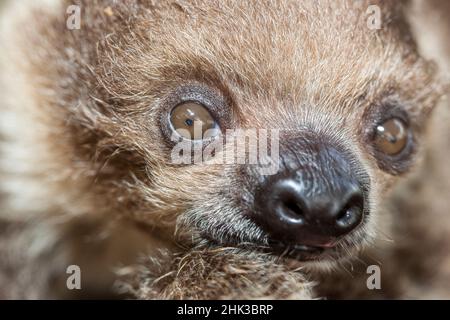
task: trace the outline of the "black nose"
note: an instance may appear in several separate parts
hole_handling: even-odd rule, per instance
[[[347,177],[333,177],[334,182],[318,179],[311,181],[302,181],[295,173],[290,176],[273,177],[268,182],[259,198],[260,211],[258,217],[260,222],[274,240],[310,246],[323,247],[333,246],[336,240],[354,230],[362,221],[364,209],[364,201],[363,192],[357,181]]]

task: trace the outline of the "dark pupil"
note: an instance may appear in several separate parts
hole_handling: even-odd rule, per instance
[[[192,119],[187,119],[186,118],[185,123],[187,126],[192,126],[194,122]]]

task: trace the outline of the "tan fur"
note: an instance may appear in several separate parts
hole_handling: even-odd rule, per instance
[[[449,295],[440,285],[449,272],[450,222],[447,212],[448,170],[444,170],[449,131],[439,115],[429,127],[425,122],[443,92],[434,65],[419,55],[403,15],[405,7],[402,2],[372,1],[383,9],[383,29],[376,31],[367,29],[365,11],[370,1],[203,1],[98,0],[77,2],[83,7],[81,30],[67,31],[65,9],[72,1],[38,6],[29,1],[8,5],[1,19],[2,77],[0,188],[3,196],[0,219],[0,296],[6,298],[74,297],[65,287],[67,265],[79,264],[83,271],[83,298],[125,293],[137,298],[269,298],[371,297],[424,297]],[[347,240],[348,257],[336,263],[301,263],[243,248],[229,248],[217,217],[236,223],[228,227],[247,232],[240,241],[247,242],[262,235],[260,229],[239,218],[235,194],[244,191],[233,166],[208,165],[172,166],[167,161],[169,151],[158,125],[158,113],[172,91],[181,85],[194,83],[214,87],[217,95],[232,106],[233,126],[241,128],[276,128],[297,129],[299,124],[306,124],[321,134],[329,135],[355,152],[371,178],[370,221],[360,233],[363,241]],[[421,147],[416,174],[407,179],[390,174],[380,169],[362,137],[366,129],[363,120],[374,106],[391,100],[403,104],[413,120]],[[369,292],[365,287],[365,265],[382,264],[383,291]],[[447,49],[430,49],[433,44],[423,44],[429,52],[440,52],[439,57],[423,54],[444,64]],[[203,231],[214,233],[218,243],[209,243],[201,236]],[[445,106],[439,109],[446,116]],[[429,143],[426,128],[431,132]]]

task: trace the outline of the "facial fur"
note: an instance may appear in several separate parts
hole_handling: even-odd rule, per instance
[[[174,106],[192,100],[206,106],[223,131],[227,129],[255,129],[280,130],[281,169],[297,170],[322,161],[314,147],[321,144],[335,148],[346,160],[347,170],[364,190],[364,219],[358,228],[338,241],[334,247],[312,258],[319,266],[351,257],[389,231],[384,201],[397,181],[409,173],[419,158],[427,120],[440,94],[434,66],[419,55],[403,14],[403,3],[399,1],[270,1],[158,1],[134,0],[120,1],[97,0],[93,1],[70,1],[32,9],[30,3],[15,6],[28,6],[25,17],[12,22],[5,19],[1,42],[9,56],[4,57],[4,75],[17,75],[13,83],[4,83],[10,102],[6,99],[2,110],[4,143],[1,186],[6,198],[3,216],[10,220],[19,211],[25,216],[56,219],[63,214],[70,220],[88,215],[112,223],[126,221],[170,246],[194,247],[201,246],[238,248],[267,259],[289,258],[290,262],[304,259],[288,245],[276,251],[267,230],[251,217],[260,214],[258,193],[264,192],[264,181],[272,178],[259,175],[256,166],[241,164],[218,164],[174,165],[170,158],[173,147],[168,117]],[[392,118],[403,119],[409,130],[407,151],[390,158],[378,151],[373,141],[376,126]],[[65,10],[72,2],[82,7],[81,30],[67,30]],[[383,27],[379,31],[367,28],[366,8],[375,3],[382,9]],[[315,174],[303,169],[302,181],[315,182],[332,167]],[[24,31],[16,38],[10,28],[19,26]],[[33,211],[23,207],[33,202]]]

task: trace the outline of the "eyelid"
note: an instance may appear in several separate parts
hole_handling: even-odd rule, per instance
[[[365,115],[364,128],[361,132],[363,135],[363,143],[367,146],[368,150],[372,156],[377,162],[379,168],[388,173],[394,175],[398,175],[407,171],[410,167],[412,165],[417,148],[416,143],[416,139],[412,120],[407,112],[400,103],[389,102],[382,105],[373,105]],[[392,118],[397,118],[406,124],[406,126],[410,128],[407,145],[403,151],[396,155],[387,155],[380,151],[375,147],[374,142],[377,136],[377,127]]]
[[[385,122],[393,118],[397,118],[404,122],[407,126],[411,126],[411,121],[409,116],[405,109],[401,107],[400,103],[388,102],[389,103],[377,104],[373,105],[366,113],[365,118],[365,129],[363,132],[364,136],[368,137],[371,142],[375,138],[377,133],[376,129]]]
[[[192,82],[176,88],[168,93],[160,102],[159,114],[159,127],[162,132],[165,141],[168,147],[173,147],[172,134],[173,132],[170,125],[170,115],[175,106],[185,103],[191,102],[200,104],[206,107],[213,118],[217,123],[218,127],[223,130],[234,126],[234,114],[231,107],[231,103],[223,93],[216,88],[212,87],[196,82]]]

